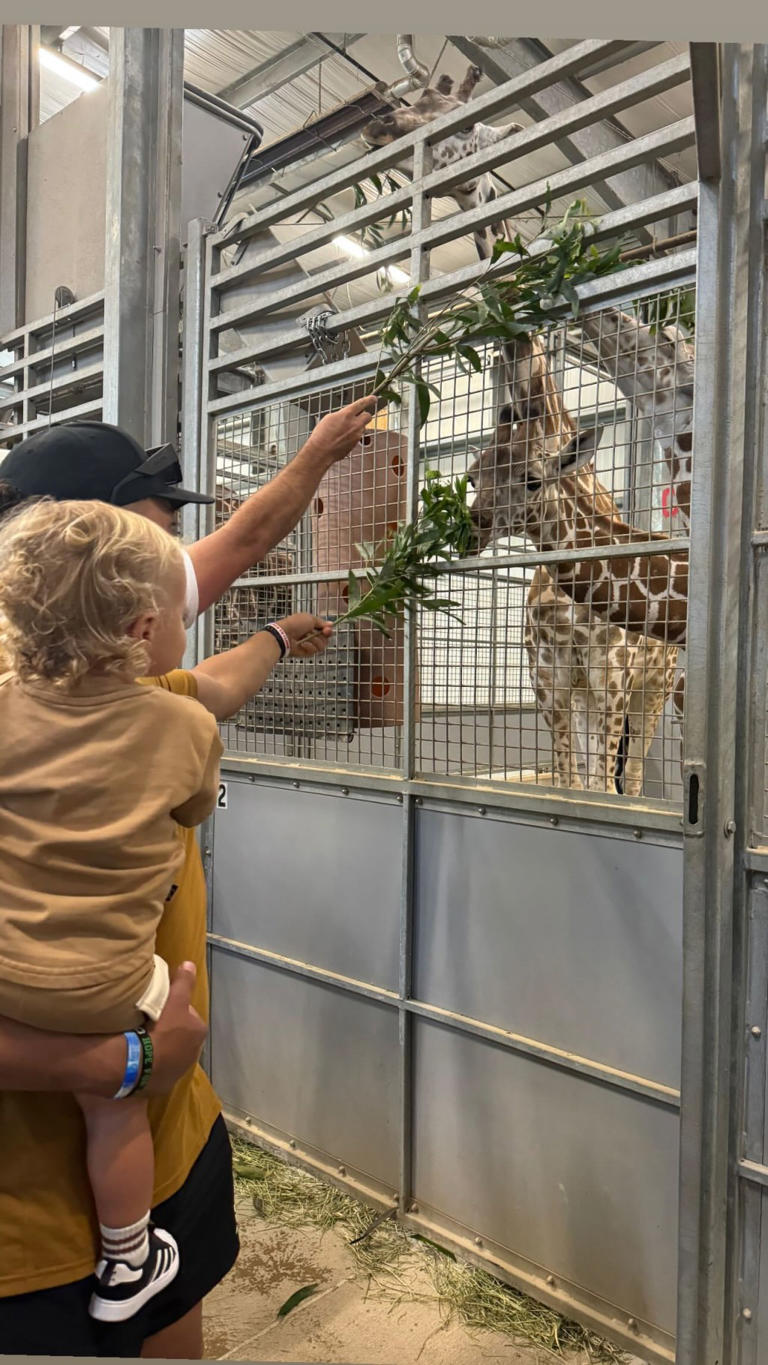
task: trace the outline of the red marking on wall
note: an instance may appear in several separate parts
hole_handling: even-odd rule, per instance
[[[679,509],[676,504],[675,497],[675,489],[671,486],[667,486],[662,493],[662,513],[664,518],[668,519],[679,515]]]

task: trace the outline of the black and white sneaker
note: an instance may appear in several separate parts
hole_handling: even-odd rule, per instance
[[[166,1230],[149,1226],[149,1254],[143,1265],[136,1267],[119,1260],[101,1260],[96,1268],[97,1288],[90,1301],[89,1312],[92,1317],[105,1322],[117,1322],[129,1319],[151,1298],[163,1290],[177,1275],[180,1263],[178,1248],[175,1240]]]

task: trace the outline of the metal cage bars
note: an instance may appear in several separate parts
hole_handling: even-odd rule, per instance
[[[423,284],[424,305],[481,276],[485,267],[472,266],[446,276],[430,278],[427,263],[435,243],[430,214],[419,214],[419,206],[429,205],[425,187],[460,178],[460,171],[418,174],[441,130],[453,128],[460,115],[454,114],[380,152],[317,183],[232,229],[206,236],[206,295],[202,367],[204,375],[204,422],[209,434],[208,487],[215,486],[215,423],[271,401],[296,399],[323,384],[362,381],[371,369],[371,356],[366,354],[325,365],[316,379],[292,377],[221,395],[217,382],[223,371],[295,350],[300,339],[306,345],[306,332],[297,324],[219,355],[218,337],[225,331],[255,320],[266,308],[279,313],[282,304],[306,301],[327,283],[342,283],[369,271],[379,258],[374,252],[362,266],[345,264],[309,275],[305,284],[265,296],[262,290],[257,304],[242,303],[233,311],[226,308],[227,287],[248,285],[298,252],[303,242],[308,250],[345,227],[367,223],[382,209],[369,205],[323,229],[313,230],[298,242],[272,247],[241,264],[221,269],[219,257],[225,245],[246,244],[254,233],[277,223],[291,210],[305,209],[330,188],[347,186],[371,168],[384,166],[410,148],[417,159],[408,196],[413,206],[414,220],[398,251],[408,250],[412,279],[415,267]],[[631,267],[609,280],[599,280],[579,289],[586,307],[606,300],[630,300],[643,291],[690,283],[695,274],[695,251],[683,251],[659,261]],[[682,212],[696,204],[697,185],[688,185],[608,215],[597,226],[600,235]],[[687,59],[679,58],[616,88],[600,99],[599,112],[611,109],[611,96],[622,107],[687,77]],[[634,165],[664,145],[669,149],[692,141],[693,120],[687,120],[685,130],[676,125],[667,144],[665,131],[627,144],[626,156]],[[531,81],[537,85],[556,74],[558,58],[548,64],[486,97],[494,113],[508,106]],[[549,554],[512,553],[494,555],[491,567],[513,569],[564,562],[569,555],[554,551]],[[353,322],[359,326],[376,324],[390,306],[387,300],[375,299],[334,317],[334,328]],[[278,583],[317,584],[332,573],[294,573],[240,580],[238,587],[257,586],[264,589]],[[563,186],[567,189],[587,183],[597,170],[586,161],[564,173]],[[547,192],[544,183],[515,192],[514,206],[535,202]],[[440,221],[440,237],[459,236],[466,225],[459,214]],[[404,772],[412,688],[409,681],[405,689],[402,766]],[[549,120],[507,140],[545,138]],[[489,567],[487,560],[462,563],[460,573]],[[591,116],[582,109],[567,114],[581,127]],[[565,116],[558,116],[551,131],[563,130]],[[608,547],[602,558],[620,554],[618,547]],[[486,106],[479,100],[471,112],[482,114]],[[597,551],[579,554],[581,560],[598,557]],[[635,547],[640,554],[653,548],[650,543]],[[684,538],[674,548],[688,549]],[[492,162],[499,147],[487,154]],[[595,117],[594,101],[586,101]]]

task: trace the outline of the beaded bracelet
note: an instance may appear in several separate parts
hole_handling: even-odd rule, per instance
[[[124,1032],[127,1043],[127,1050],[126,1065],[122,1083],[120,1087],[113,1097],[116,1100],[123,1099],[132,1093],[138,1082],[139,1078],[142,1050],[137,1031]]]
[[[286,632],[276,623],[266,625],[265,630],[273,636],[279,644],[281,652],[281,660],[291,653],[291,649],[290,640]]]

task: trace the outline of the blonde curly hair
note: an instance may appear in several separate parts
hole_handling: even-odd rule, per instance
[[[2,664],[27,681],[44,681],[68,690],[89,671],[138,677],[148,670],[147,646],[126,633],[140,615],[161,611],[166,606],[175,568],[184,573],[181,547],[166,531],[140,515],[102,502],[80,501],[57,502],[44,498],[6,517],[0,527],[0,657]]]

